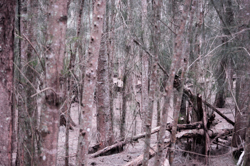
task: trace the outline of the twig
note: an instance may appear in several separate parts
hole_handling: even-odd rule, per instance
[[[154,57],[156,57],[152,54],[147,50],[146,51],[146,47],[145,49],[142,44],[138,41],[135,39],[133,39],[134,43],[135,43],[143,49],[149,56]]]
[[[37,91],[35,87],[34,86],[24,74],[14,62],[13,63],[18,70],[23,76],[32,87],[35,91]]]
[[[46,88],[42,90],[39,91],[31,96],[32,97],[33,97],[47,90],[52,90],[55,94],[59,95],[58,94],[53,88],[49,87],[47,88]]]

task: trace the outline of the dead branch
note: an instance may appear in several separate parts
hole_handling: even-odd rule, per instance
[[[195,129],[191,130],[184,130],[178,133],[177,132],[176,138],[181,139],[179,138],[188,137],[195,137],[199,135],[203,135],[206,134],[205,130],[203,129]],[[212,130],[208,130],[207,132],[209,136],[209,138],[212,137],[216,137],[217,135],[224,136],[229,134],[233,132],[233,129],[226,129],[228,130],[222,129],[214,129]],[[144,155],[141,155],[139,156],[133,160],[123,166],[138,166],[142,164],[143,156]],[[155,144],[150,150],[150,157],[148,158],[151,158],[155,156],[157,152],[157,147]],[[166,139],[168,140],[165,140],[165,147],[167,148],[170,144],[170,139]]]
[[[124,140],[120,140],[116,143],[112,145],[98,151],[90,155],[90,158],[94,158],[108,153],[108,152],[113,151],[124,146],[129,143],[136,141],[141,138],[144,138],[146,134],[145,132],[136,136],[127,138]],[[194,122],[196,123],[188,124],[178,124],[177,127],[178,131],[182,130],[193,129],[201,129],[203,127],[202,122]],[[151,130],[151,134],[153,134],[159,132],[160,128],[160,126],[157,127]],[[166,130],[171,131],[172,129],[172,124],[167,124]],[[89,153],[92,153],[93,148],[89,148]]]
[[[123,166],[137,166],[142,165],[143,158],[143,154],[142,154],[136,158],[128,163]],[[149,159],[150,159],[156,155],[157,151],[157,145],[154,145],[149,151]],[[166,148],[171,144],[169,143],[170,142],[166,143],[165,148]]]
[[[216,108],[209,103],[203,100],[202,101],[203,103],[217,113],[229,123],[233,125],[233,127],[235,123],[223,114]],[[195,98],[196,96],[192,94],[192,92],[188,89],[184,88],[184,92],[187,96],[191,98]]]
[[[191,130],[184,130],[178,133],[177,133],[176,137],[179,138],[185,137],[186,138],[196,137],[197,136],[204,135],[204,129],[195,129]],[[231,134],[233,131],[233,129],[214,129],[216,128],[208,130],[208,132],[207,132],[210,138],[213,138],[217,136],[218,135],[223,136]]]
[[[119,142],[107,147],[96,152],[92,154],[91,154],[89,158],[94,158],[105,154],[120,147],[122,147],[128,143],[128,141],[126,140]]]
[[[202,101],[203,103],[217,113],[229,123],[233,125],[234,127],[235,123],[223,114],[216,108],[210,104],[203,100]]]

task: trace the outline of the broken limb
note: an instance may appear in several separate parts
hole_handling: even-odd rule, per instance
[[[139,140],[137,139],[144,138],[146,134],[145,132],[136,136],[127,138],[125,140],[121,140],[118,142],[112,145],[98,151],[90,155],[90,158],[94,158],[99,156],[104,155],[112,151],[116,151],[114,150],[121,148],[127,144],[133,142]],[[177,125],[177,129],[178,131],[182,130],[193,129],[201,129],[203,127],[202,122],[194,122],[196,123],[188,124],[179,124]],[[151,131],[151,135],[152,134],[159,132],[160,128],[160,126],[159,126],[155,128]],[[171,131],[172,129],[172,124],[167,124],[166,130]],[[97,144],[96,144],[97,146],[99,145]],[[91,150],[91,149],[92,148],[88,149]],[[89,153],[91,152],[90,150]]]
[[[142,154],[136,158],[128,163],[123,166],[137,166],[142,165],[143,158],[143,154]],[[157,151],[157,145],[154,145],[149,151],[149,159],[150,159],[156,155]],[[169,143],[170,141],[169,139],[168,143],[165,144],[165,148],[166,148],[171,144]]]
[[[210,104],[203,100],[202,101],[203,103],[217,113],[229,123],[233,125],[233,127],[235,123],[223,114],[216,108]]]
[[[224,136],[229,134],[233,132],[233,129],[225,129],[227,130],[221,129],[217,129],[209,130],[206,132],[205,133],[204,129],[193,129],[191,130],[184,130],[176,134],[176,138],[178,139],[186,137],[195,137],[199,135],[203,135],[207,133],[209,135],[209,139],[211,136],[212,138],[218,136]],[[139,156],[133,160],[123,166],[137,166],[141,165],[143,159],[143,155],[141,155]],[[155,144],[150,150],[150,158],[154,157],[156,154],[157,150],[157,146]],[[163,142],[165,142],[165,148],[167,148],[170,144],[170,139],[167,139]]]
[[[209,103],[203,100],[202,101],[203,103],[217,113],[229,123],[233,125],[233,127],[235,123],[223,114],[216,108]],[[184,88],[184,93],[190,98],[195,98],[196,96],[192,94],[192,92],[188,89]]]

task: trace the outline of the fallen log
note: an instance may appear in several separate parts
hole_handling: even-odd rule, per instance
[[[143,154],[139,156],[133,160],[125,164],[124,166],[137,166],[142,165],[143,158]],[[150,159],[156,155],[157,151],[157,145],[154,145],[149,151],[149,159]],[[166,148],[170,145],[169,141],[165,146]]]
[[[105,148],[98,151],[90,155],[90,158],[94,158],[105,154],[109,152],[118,148],[120,148],[124,146],[128,143],[135,141],[139,140],[137,139],[144,138],[146,134],[145,132],[143,133],[142,133],[134,137],[127,138],[124,140],[118,142],[110,146],[106,147]],[[160,127],[159,126],[155,128],[151,131],[151,134],[153,134],[159,131]]]
[[[146,134],[145,132],[133,137],[129,137],[124,140],[121,140],[114,144],[98,151],[90,155],[90,158],[94,158],[99,156],[107,154],[108,152],[116,150],[117,148],[121,148],[127,144],[139,140],[137,139],[144,138]],[[179,124],[177,125],[177,129],[178,131],[182,130],[191,129],[199,129],[203,127],[202,122],[194,122],[196,123],[188,124]],[[159,126],[150,131],[152,135],[153,134],[159,132],[160,128],[160,126]],[[172,129],[172,124],[167,124],[166,130],[171,131]],[[89,151],[89,153],[91,152],[93,151]],[[89,150],[91,149],[90,147]]]
[[[105,148],[98,151],[90,155],[89,158],[94,158],[105,154],[109,152],[118,148],[122,147],[128,143],[125,139],[124,141],[119,142],[110,146],[106,147]]]
[[[203,135],[206,134],[205,130],[203,129],[194,129],[190,130],[186,130],[179,132],[176,134],[176,138],[181,139],[179,138],[188,137],[195,137],[199,135]],[[208,130],[207,132],[210,138],[212,138],[218,136],[218,135],[223,136],[227,135],[233,132],[233,129],[214,129],[212,130]],[[142,164],[143,156],[143,154],[133,160],[125,164],[124,166],[138,166]],[[155,156],[157,152],[157,145],[154,145],[150,150],[150,155],[149,159]],[[167,139],[164,141],[166,145],[165,147],[167,148],[170,144],[170,139]]]
[[[204,129],[194,129],[192,130],[188,130],[182,131],[178,133],[177,133],[176,137],[178,138],[182,138],[183,137],[188,138],[195,137],[200,135],[204,135]],[[231,134],[233,131],[233,129],[209,129],[207,132],[210,138],[213,138],[217,136],[217,135],[224,136]]]
[[[90,147],[89,146],[88,153],[89,154],[91,154],[96,152],[96,150],[97,152],[100,147],[101,143],[97,143],[95,144]]]

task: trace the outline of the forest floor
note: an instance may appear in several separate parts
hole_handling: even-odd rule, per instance
[[[144,141],[143,139],[139,139],[139,141],[132,144],[128,144],[124,147],[124,151],[116,154],[106,156],[102,156],[88,160],[88,165],[111,166],[121,166],[134,159],[143,153]],[[209,165],[212,166],[234,166],[236,162],[233,158],[231,149],[230,145],[226,146],[218,146],[217,150],[216,145],[212,145],[210,150]],[[182,142],[178,140],[177,149],[175,153],[174,166],[199,166],[206,165],[200,160],[204,160],[204,158],[199,157],[199,159],[192,157],[188,154],[189,155],[184,156],[182,150],[184,149]],[[76,126],[73,131],[70,130],[69,146],[70,160],[70,165],[75,165],[75,159],[77,147],[78,135],[78,126]],[[60,130],[59,137],[58,160],[58,166],[64,166],[65,147],[64,149],[65,139],[65,127],[61,125]],[[227,98],[226,103],[226,107],[219,110],[225,115],[234,121],[234,103],[232,98]],[[132,133],[132,128],[136,128],[136,134],[140,133],[141,126],[139,116],[135,119],[138,119],[136,125],[132,125],[135,121],[132,115],[127,114],[127,126],[128,132]],[[214,127],[225,129],[232,129],[233,127],[217,114],[215,120],[219,123]],[[78,113],[79,111],[77,103],[73,103],[71,111],[71,116],[75,123],[78,124]],[[119,125],[118,127],[119,119],[119,109],[116,109],[115,115],[118,119],[115,122],[115,135],[117,139],[119,135]],[[96,133],[96,119],[94,113],[93,118],[92,129],[93,127],[92,133]],[[91,141],[91,145],[95,144],[98,137],[97,134],[92,134]],[[155,145],[157,142],[156,134],[152,134],[151,145]],[[152,128],[156,127],[156,115],[153,115],[153,126]],[[153,166],[154,158],[149,161],[149,166]],[[171,122],[171,115],[170,118]]]

